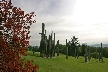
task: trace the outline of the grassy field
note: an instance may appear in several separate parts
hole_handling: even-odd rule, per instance
[[[93,57],[90,62],[86,63],[84,62],[84,58],[82,57],[78,58],[80,59],[75,59],[75,58],[70,56],[69,59],[65,59],[65,55],[60,54],[60,57],[52,58],[53,59],[48,58],[47,60],[47,58],[43,58],[39,57],[39,53],[35,53],[33,56],[32,52],[29,51],[28,54],[28,56],[24,56],[26,60],[33,60],[34,62],[32,63],[37,64],[39,65],[39,69],[38,72],[108,72],[108,59],[106,58],[104,58],[104,62],[103,63],[99,63],[97,59],[96,61]]]

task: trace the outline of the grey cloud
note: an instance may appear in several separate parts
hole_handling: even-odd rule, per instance
[[[91,42],[95,43],[100,41],[104,41],[105,40],[104,38],[97,40],[91,37],[95,36],[95,37],[97,36],[93,35],[93,30],[96,30],[96,28],[98,33],[99,28],[102,33],[102,29],[103,30],[103,32],[108,29],[103,29],[100,28],[102,27],[98,25],[98,26],[95,25],[94,24],[92,29],[87,29],[88,30],[84,29],[82,32],[81,27],[82,29],[84,25],[82,24],[76,24],[73,20],[72,18],[71,20],[72,17],[74,4],[77,2],[74,0],[16,0],[18,1],[12,0],[12,1],[14,5],[14,6],[18,6],[22,8],[25,12],[26,13],[28,13],[32,11],[35,12],[36,16],[34,19],[36,19],[36,23],[32,25],[30,31],[31,31],[30,34],[32,36],[30,40],[30,45],[39,45],[41,36],[39,34],[42,30],[42,23],[45,23],[45,28],[47,32],[47,36],[52,33],[51,32],[52,30],[55,34],[56,32],[56,41],[59,40],[61,44],[65,44],[66,37],[69,41],[71,37],[74,36],[78,37],[80,42],[82,43],[86,41],[88,43],[93,43]],[[107,28],[107,25],[104,26],[102,25],[103,28],[106,26]],[[88,25],[88,27],[86,26],[88,28],[90,27]],[[104,34],[106,34],[105,32]]]

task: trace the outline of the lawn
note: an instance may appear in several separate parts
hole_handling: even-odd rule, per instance
[[[98,60],[97,60],[93,58],[92,58],[90,62],[86,63],[85,64],[84,59],[85,58],[81,57],[78,59],[77,59],[73,57],[69,56],[69,59],[67,59],[66,60],[65,55],[60,54],[60,57],[57,57],[57,56],[54,58],[43,58],[39,57],[39,53],[32,54],[32,52],[28,51],[28,56],[24,56],[26,60],[24,61],[29,60],[33,60],[34,61],[33,64],[38,64],[39,65],[39,69],[38,72],[108,72],[108,66],[107,68],[108,64],[108,58],[104,58],[104,62],[103,63],[99,63]]]

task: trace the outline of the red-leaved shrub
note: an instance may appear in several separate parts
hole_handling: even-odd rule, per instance
[[[29,14],[24,14],[24,11],[19,8],[12,6],[12,4],[11,0],[7,1],[4,0],[0,1],[0,72],[36,72],[38,67],[37,65],[32,65],[33,60],[29,61],[26,61],[28,62],[24,63],[24,59],[21,58],[22,55],[26,55],[26,52],[25,47],[26,49],[29,45],[29,41],[30,37],[29,35],[30,31],[29,32],[30,26],[31,24],[37,22],[34,20],[32,20],[32,17],[34,17],[34,12],[32,12]]]

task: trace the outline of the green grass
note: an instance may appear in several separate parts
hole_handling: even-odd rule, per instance
[[[104,62],[103,63],[99,63],[97,59],[96,61],[93,57],[90,62],[86,63],[85,64],[84,59],[85,58],[81,57],[78,59],[77,59],[73,57],[69,56],[69,59],[67,59],[66,60],[65,55],[60,54],[60,57],[52,58],[50,58],[46,59],[48,58],[43,58],[39,57],[39,53],[35,53],[33,56],[32,52],[29,51],[28,54],[28,56],[24,56],[26,60],[33,60],[34,62],[32,63],[37,64],[39,65],[39,69],[38,72],[108,72],[108,59],[106,58],[104,58]]]

